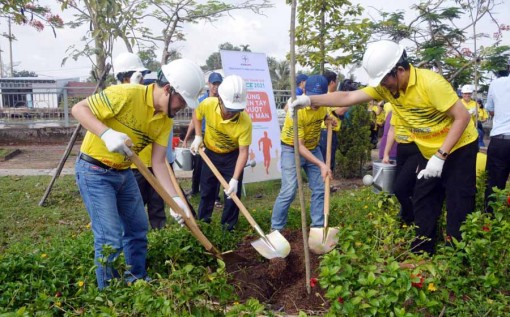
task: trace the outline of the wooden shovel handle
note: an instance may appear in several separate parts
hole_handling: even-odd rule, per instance
[[[266,235],[265,235],[260,227],[256,222],[249,212],[245,207],[237,196],[235,192],[230,194],[230,198],[233,200],[240,210],[243,215],[262,238],[266,239]],[[229,185],[215,166],[206,154],[203,149],[204,148],[199,148],[199,153],[203,160],[208,166],[225,189],[229,189]]]
[[[218,258],[222,259],[221,253],[217,250],[215,246],[209,241],[195,223],[186,216],[184,212],[177,204],[173,199],[163,187],[157,179],[149,170],[136,154],[132,151],[132,155],[129,156],[131,160],[137,167],[140,172],[146,179],[156,191],[170,207],[173,211],[177,213],[183,218],[186,225],[192,234],[204,247],[208,251]],[[133,145],[131,140],[126,140],[126,144],[129,148]]]
[[[188,203],[185,197],[184,193],[183,193],[179,184],[176,178],[175,174],[173,170],[170,166],[169,162],[165,159],[165,163],[166,163],[170,178],[175,189],[178,195],[184,202]],[[192,216],[194,215],[190,215],[190,220],[194,223],[195,227],[197,225],[194,217]],[[188,205],[188,207],[190,207],[189,204]]]
[[[328,226],[329,211],[330,199],[330,177],[328,176],[325,181],[324,194],[324,227],[327,228]],[[331,158],[332,136],[332,126],[331,122],[327,121],[327,143],[326,158],[326,162],[325,164],[329,167],[327,168],[331,168]]]

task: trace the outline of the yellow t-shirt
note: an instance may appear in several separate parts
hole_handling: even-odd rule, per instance
[[[161,112],[156,114],[153,104],[153,94],[154,84],[147,86],[131,84],[125,84],[111,86],[99,93],[91,96],[87,98],[88,105],[93,114],[102,122],[111,129],[127,134],[133,142],[133,149],[135,153],[139,153],[150,144],[154,142],[166,147],[172,126],[173,122],[168,116]],[[81,147],[82,152],[94,158],[111,167],[119,169],[127,169],[131,164],[129,158],[118,153],[109,152],[100,137],[90,132],[87,132]]]
[[[428,159],[435,154],[442,144],[453,122],[453,118],[449,117],[445,112],[450,108],[458,101],[458,96],[448,82],[440,75],[432,71],[424,69],[417,69],[411,65],[408,85],[405,92],[400,92],[400,97],[396,100],[390,91],[380,85],[376,87],[366,87],[362,89],[365,93],[377,100],[387,100],[393,104],[393,114],[391,123],[396,126],[395,120],[400,120],[399,122],[410,134],[419,148],[423,156]],[[476,140],[478,136],[474,125],[471,121],[464,131],[462,135],[451,151],[452,152],[459,148]]]
[[[329,111],[328,107],[320,107],[316,110],[314,110],[310,107],[306,107],[298,110],[298,138],[303,141],[307,149],[312,150],[319,144],[320,138],[321,125]],[[293,119],[288,112],[287,113],[281,133],[281,141],[290,146],[294,146]]]
[[[483,108],[478,107],[478,121],[483,122],[487,121],[489,117],[489,114],[487,110]]]
[[[224,120],[221,115],[221,111],[218,98],[216,97],[208,97],[201,102],[195,111],[197,119],[201,120],[205,119],[206,123],[206,130],[204,138],[205,146],[213,152],[222,154],[231,152],[238,149],[241,146],[249,146],[252,142],[252,122],[250,117],[245,111],[241,112],[236,116],[228,120]]]
[[[468,111],[472,109],[478,108],[477,106],[477,102],[473,100],[471,100],[467,103],[464,99],[461,99],[462,104],[463,104]],[[471,118],[473,122],[475,125],[476,127],[476,117],[473,115],[471,115]]]
[[[384,117],[385,121],[387,117],[390,112],[392,111],[393,107],[391,103],[390,102],[386,102],[383,106],[384,114],[385,112],[385,119]]]
[[[394,125],[395,141],[398,143],[402,143],[402,144],[415,142],[410,132],[405,128],[401,122],[400,118],[395,118],[394,120],[394,115],[392,115],[391,125]]]

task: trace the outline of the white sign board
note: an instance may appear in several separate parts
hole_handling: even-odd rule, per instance
[[[281,178],[280,167],[281,144],[280,141],[280,130],[272,86],[267,61],[266,55],[262,53],[245,52],[237,51],[226,51],[222,50],[220,53],[225,76],[236,74],[245,80],[247,87],[247,106],[245,111],[250,115],[253,124],[252,141],[249,152],[249,162],[254,160],[257,164],[253,167],[245,167],[243,183],[255,182]]]

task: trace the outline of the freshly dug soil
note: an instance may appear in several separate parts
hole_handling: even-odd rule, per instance
[[[226,259],[227,270],[231,275],[230,282],[234,285],[241,302],[250,298],[254,298],[267,305],[271,310],[288,314],[295,314],[301,310],[310,315],[320,315],[328,309],[328,304],[324,298],[324,292],[317,283],[311,290],[311,295],[306,292],[306,284],[311,282],[306,280],[302,233],[301,230],[282,230],[282,234],[289,242],[291,246],[291,253],[284,259],[279,258],[268,260],[264,258],[249,244],[258,237],[249,237],[233,252],[235,256],[230,257]],[[311,272],[311,277],[318,278],[320,257],[310,252]]]

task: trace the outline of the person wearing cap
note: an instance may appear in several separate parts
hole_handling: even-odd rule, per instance
[[[469,85],[464,85],[461,89],[462,96],[461,101],[464,106],[468,111],[471,116],[474,125],[476,126],[477,105],[476,101],[472,99],[472,95],[474,90],[473,86],[468,84]]]
[[[148,223],[141,195],[133,173],[130,168],[132,151],[138,153],[152,143],[152,167],[154,174],[167,192],[183,210],[188,217],[190,213],[187,205],[178,197],[169,175],[165,159],[166,147],[175,114],[186,106],[193,108],[197,106],[197,99],[203,84],[203,74],[197,64],[185,59],[177,59],[162,67],[156,83],[148,86],[138,85],[114,85],[77,103],[72,109],[72,114],[87,130],[75,166],[77,184],[91,221],[94,240],[96,274],[98,286],[101,290],[108,285],[110,280],[120,276],[112,264],[123,250],[127,269],[123,276],[126,282],[147,278],[146,264]],[[114,252],[102,253],[106,244]],[[131,142],[134,146],[128,147],[127,142]]]
[[[331,170],[334,171],[335,167],[335,158],[338,145],[338,134],[340,130],[341,126],[341,118],[343,118],[343,114],[336,117],[331,118],[336,121],[336,125],[332,127],[333,135],[332,133],[331,156]],[[321,126],[320,140],[319,143],[320,149],[325,162],[326,159],[327,145],[327,128],[324,121]],[[328,81],[328,93],[331,93],[337,90],[337,73],[330,71],[325,71],[324,76]],[[338,110],[344,113],[349,109],[347,108],[339,108]]]
[[[230,75],[225,78],[218,89],[218,97],[211,97],[204,99],[193,113],[193,120],[196,127],[201,126],[205,119],[207,132],[203,136],[201,130],[197,129],[195,138],[191,145],[190,150],[193,155],[198,155],[198,148],[205,144],[205,152],[215,166],[224,178],[229,181],[229,187],[224,189],[225,198],[234,193],[241,198],[241,187],[243,176],[243,171],[249,156],[249,147],[252,142],[252,122],[250,117],[244,110],[247,103],[247,91],[245,82],[240,76]],[[209,167],[205,163],[202,168],[200,187],[201,198],[198,210],[198,218],[210,223],[219,182]],[[229,231],[233,230],[238,221],[239,209],[231,199],[224,199],[224,204],[221,223],[225,229]]]
[[[191,196],[198,194],[199,192],[202,167],[203,162],[201,156],[195,155],[193,159],[193,163],[192,182],[191,190],[188,195]],[[218,86],[222,83],[223,79],[222,75],[216,72],[212,72],[208,78],[208,90],[198,99],[199,103],[205,99],[209,97],[218,97]],[[194,122],[195,121],[191,120],[183,142],[183,147],[187,147],[187,143],[195,129]],[[215,202],[215,206],[219,208],[223,207],[219,195],[219,185],[218,183],[217,196]],[[205,120],[202,120],[202,135],[205,135],[206,122]]]
[[[485,144],[484,139],[485,133],[483,125],[489,118],[489,113],[485,108],[482,99],[478,98],[477,101],[478,116],[477,117],[477,128],[479,136],[478,141],[479,147],[481,148],[485,147]]]
[[[152,72],[146,68],[143,64],[139,56],[133,53],[125,52],[118,55],[113,61],[113,66],[114,74],[118,84],[128,83],[137,84],[141,84],[144,76]]]
[[[304,74],[298,74],[296,78],[296,96],[299,96],[305,93],[305,87],[306,81],[308,78],[308,76]]]
[[[325,163],[319,145],[321,126],[322,122],[327,119],[334,125],[336,120],[328,119],[330,115],[330,110],[316,106],[310,106],[298,110],[298,145],[301,158],[300,164],[307,175],[310,189],[312,193],[310,210],[312,227],[322,227],[324,223],[323,209],[324,205],[324,182],[326,178],[332,176],[331,169]],[[297,189],[297,176],[294,155],[294,144],[293,111],[287,111],[280,138],[282,151],[280,160],[282,177],[280,190],[273,207],[271,225],[271,230],[280,230],[285,227],[290,206],[295,197]],[[328,81],[323,75],[312,75],[307,79],[305,89],[307,95],[311,96],[328,93]]]
[[[446,225],[446,242],[453,238],[461,240],[460,227],[467,215],[473,211],[475,206],[476,178],[477,132],[468,112],[449,83],[440,75],[430,70],[416,68],[409,63],[405,49],[394,41],[381,40],[370,44],[364,54],[362,65],[369,76],[369,86],[356,91],[338,92],[317,96],[301,96],[291,103],[290,108],[324,105],[343,107],[367,102],[373,100],[385,100],[393,104],[393,112],[392,123],[396,122],[404,128],[419,148],[421,155],[413,199],[414,221],[416,225],[416,238],[411,244],[411,251],[418,253],[426,252],[432,255],[435,251],[437,226],[441,215],[443,202],[446,197],[447,220]]]
[[[489,204],[495,199],[491,196],[493,192],[493,186],[501,190],[505,188],[510,172],[510,108],[509,104],[510,100],[510,79],[509,75],[510,65],[510,58],[506,70],[500,70],[497,74],[499,78],[492,81],[489,87],[487,98],[486,107],[493,119],[493,125],[490,134],[490,141],[487,151],[487,161],[486,165],[487,179],[487,186],[485,192],[485,199],[486,211],[493,212],[492,206]]]

